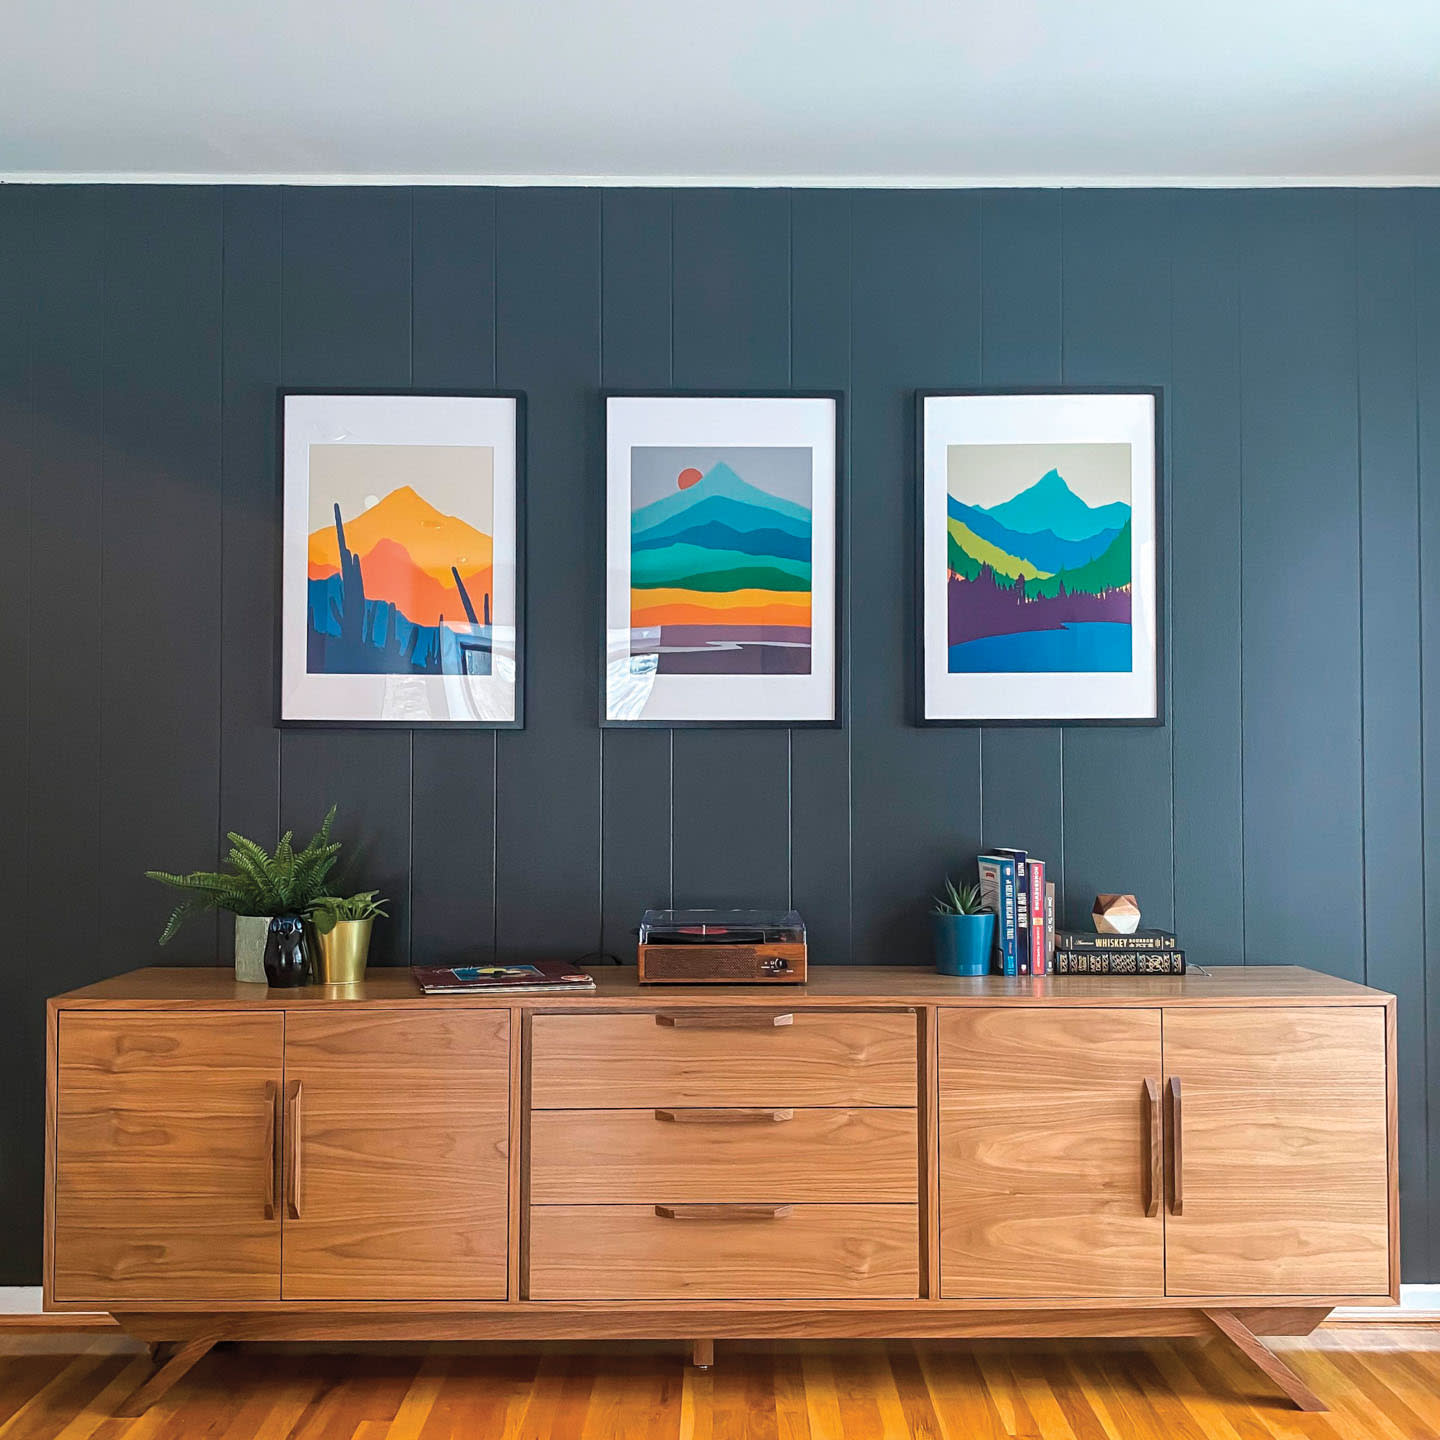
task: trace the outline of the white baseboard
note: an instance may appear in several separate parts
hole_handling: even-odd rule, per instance
[[[1392,1323],[1399,1320],[1440,1320],[1440,1284],[1401,1285],[1400,1307],[1360,1308],[1343,1308],[1333,1311],[1332,1320],[1352,1323]],[[40,1287],[0,1287],[0,1316],[27,1316],[42,1314],[42,1292]]]

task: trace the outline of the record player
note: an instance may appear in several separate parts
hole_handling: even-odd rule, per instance
[[[807,958],[805,925],[797,911],[723,909],[652,910],[646,910],[639,929],[638,978],[640,984],[770,984],[805,983]]]

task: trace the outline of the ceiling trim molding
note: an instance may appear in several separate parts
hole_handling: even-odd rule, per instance
[[[1186,176],[1182,175],[1108,176],[884,176],[746,175],[676,176],[420,174],[342,174],[207,172],[203,173],[0,171],[0,184],[69,185],[75,184],[156,185],[475,187],[520,188],[775,188],[798,189],[1167,189],[1440,188],[1440,175],[1342,175]]]

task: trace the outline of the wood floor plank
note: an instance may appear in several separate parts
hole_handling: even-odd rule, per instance
[[[1393,1325],[1340,1327],[1276,1341],[1276,1350],[1332,1409],[1319,1415],[1297,1412],[1244,1357],[1219,1340],[831,1342],[723,1341],[708,1372],[687,1365],[688,1343],[502,1345],[224,1346],[209,1356],[144,1415],[130,1420],[112,1413],[144,1368],[136,1343],[114,1334],[55,1336],[0,1335],[0,1440],[938,1440],[1431,1440],[1440,1434],[1440,1330]]]

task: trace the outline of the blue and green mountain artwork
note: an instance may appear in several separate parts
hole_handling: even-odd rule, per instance
[[[660,674],[808,674],[811,667],[811,516],[808,508],[743,478],[727,460],[716,460],[703,470],[687,459],[674,476],[675,491],[638,505],[631,514],[631,665]],[[736,465],[745,465],[744,449],[731,452]]]
[[[947,497],[947,576],[948,670],[953,673],[1118,672],[1132,669],[1131,616],[1131,509],[1123,500],[1092,507],[1071,489],[1055,468],[1003,502],[984,507],[967,504],[952,494]]]

